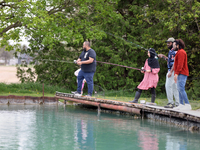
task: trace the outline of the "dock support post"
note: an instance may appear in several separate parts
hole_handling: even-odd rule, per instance
[[[142,107],[142,121],[144,118],[144,109]]]
[[[98,106],[98,113],[99,115],[101,111],[100,104]]]
[[[100,120],[100,113],[101,111],[100,106],[100,102],[98,105],[98,112],[97,117],[98,115],[98,120]]]
[[[43,84],[43,105],[44,103],[44,82]]]

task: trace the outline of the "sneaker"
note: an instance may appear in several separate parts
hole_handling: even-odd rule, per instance
[[[146,105],[152,105],[156,106],[158,104],[150,102],[146,102]]]
[[[87,97],[93,97],[89,94],[86,94],[88,95],[84,95]]]
[[[74,94],[76,96],[82,96],[82,94],[77,91],[75,91]]]
[[[190,104],[185,104],[184,108],[183,106],[181,110],[191,110],[192,109]]]
[[[174,110],[184,110],[182,109],[186,106],[185,105],[179,104],[179,106],[174,108]]]
[[[163,107],[165,108],[174,108],[175,107],[174,104],[169,103],[165,106]]]
[[[76,91],[71,91],[72,94],[75,94]]]

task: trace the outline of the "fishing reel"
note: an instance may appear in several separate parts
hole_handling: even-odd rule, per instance
[[[141,69],[141,71],[145,71],[144,72],[146,71],[143,66]]]
[[[72,61],[76,64],[77,64],[77,60]]]

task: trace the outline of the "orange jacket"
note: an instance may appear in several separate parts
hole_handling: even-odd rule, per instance
[[[189,73],[187,61],[187,55],[184,49],[180,49],[180,51],[179,49],[175,57],[174,68],[174,70],[175,74],[180,75],[178,74],[182,74],[188,76],[189,76]]]

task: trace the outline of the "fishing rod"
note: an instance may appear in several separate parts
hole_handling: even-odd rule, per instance
[[[71,63],[75,63],[71,61],[59,60],[46,59],[41,59],[38,61],[47,61],[58,62]]]
[[[145,71],[142,67],[142,69],[126,66],[117,64],[107,62],[97,61],[96,60],[97,63],[108,64],[110,65],[122,67],[132,69],[140,71]],[[40,59],[40,62],[42,60],[43,61],[47,61],[58,62],[71,63],[77,64],[77,60],[72,61],[58,60],[44,59]]]
[[[142,66],[142,69],[131,67],[117,64],[106,62],[99,61],[95,61],[95,62],[105,64],[109,64],[110,65],[122,67],[136,70],[141,71],[145,71]],[[74,60],[74,63],[77,64],[77,62],[78,61]]]
[[[141,71],[147,71],[143,69],[143,66],[141,69],[127,66],[117,64],[106,62],[96,61],[97,63],[108,64],[115,66],[117,66],[127,68],[136,70]],[[71,63],[75,63],[76,65],[76,60],[72,61],[57,60],[46,59],[42,59],[40,60],[50,61],[54,62],[52,61],[58,62]],[[200,79],[200,77],[196,77],[192,78],[188,78],[188,80],[196,80]]]

